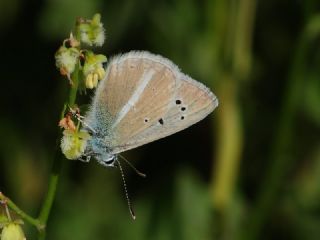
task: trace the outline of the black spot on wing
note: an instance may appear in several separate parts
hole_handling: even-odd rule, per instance
[[[164,122],[162,118],[161,118],[157,121],[162,125],[164,124]]]

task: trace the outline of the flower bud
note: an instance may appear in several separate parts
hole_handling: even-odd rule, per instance
[[[62,128],[72,130],[70,131],[75,131],[76,129],[76,127],[70,115],[67,115],[67,116],[60,120],[58,125]]]
[[[105,75],[105,71],[103,67],[103,63],[107,61],[107,59],[104,55],[100,54],[96,55],[92,52],[88,51],[85,56],[85,62],[83,68],[83,73],[85,77],[86,81],[85,83],[86,87],[91,89],[96,87],[98,83],[99,80],[102,80]]]
[[[16,223],[9,223],[8,225],[4,226],[4,227],[1,234],[1,240],[24,240],[26,239],[23,231],[20,225]]]
[[[86,78],[86,83],[85,81],[86,88],[93,89],[94,88],[93,81],[93,74],[88,74]]]
[[[78,61],[78,59],[80,55],[80,53],[78,49],[71,47],[72,48],[67,48],[63,46],[61,46],[55,55],[56,65],[59,70],[60,70],[61,74],[66,75],[67,75],[69,79],[71,74],[75,69],[75,67]]]
[[[93,86],[96,87],[98,83],[98,79],[99,77],[97,73],[93,73],[93,79],[92,83],[93,81]]]
[[[72,33],[70,33],[70,36],[68,40],[69,40],[69,43],[71,47],[76,48],[80,46],[80,42],[74,37]]]
[[[61,149],[66,158],[70,160],[74,160],[82,156],[86,148],[88,139],[90,139],[90,136],[88,132],[83,130],[78,131],[64,130],[63,132],[63,136],[61,140]]]
[[[90,46],[94,45],[97,46],[102,46],[105,40],[105,30],[102,23],[101,22],[101,15],[99,14],[95,14],[91,20],[84,21],[80,23],[79,27],[80,33],[80,38],[81,42],[88,44]]]
[[[105,71],[103,67],[98,67],[97,66],[96,71],[98,75],[100,80],[102,80],[105,75]]]

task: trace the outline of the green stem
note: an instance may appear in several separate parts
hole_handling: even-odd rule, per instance
[[[38,219],[43,226],[45,227],[50,214],[55,196],[58,183],[62,165],[63,156],[61,152],[59,143],[61,139],[58,139],[53,164],[50,176],[48,189],[47,194],[43,203]],[[79,63],[78,63],[71,77],[73,84],[70,90],[68,100],[65,104],[61,113],[61,117],[65,116],[64,115],[66,110],[66,106],[73,106],[75,103],[78,88],[79,72]],[[42,228],[39,234],[39,240],[45,239],[45,228]]]
[[[233,75],[236,76],[240,80],[248,80],[251,69],[252,42],[256,11],[256,0],[242,0],[238,2],[236,19],[231,25],[233,26],[232,31],[234,35],[234,40],[232,48],[232,65]]]
[[[22,217],[25,221],[37,227],[39,234],[38,239],[41,240],[45,239],[46,231],[46,226],[52,207],[55,197],[61,171],[64,157],[60,149],[60,139],[57,139],[56,146],[55,155],[53,160],[52,169],[50,174],[48,188],[47,193],[43,202],[38,218],[34,218],[27,214],[23,211],[15,204],[8,198],[6,197],[0,192],[0,200],[6,203],[8,207],[9,207]],[[79,78],[80,62],[78,61],[73,72],[71,76],[72,81],[72,85],[69,94],[68,99],[65,103],[61,112],[60,118],[61,120],[64,116],[68,106],[72,107],[75,103],[77,95],[79,83]],[[78,21],[76,25],[75,34],[76,32],[76,39],[80,40],[80,32],[78,27],[80,22]],[[80,48],[80,46],[77,47]]]
[[[79,82],[79,63],[78,63],[75,68],[75,70],[73,74],[72,75],[73,84],[70,90],[69,95],[68,104],[69,106],[73,106],[75,104],[77,93]],[[64,106],[64,110],[65,112],[65,108]],[[64,116],[64,111],[63,114]]]
[[[39,220],[32,217],[19,208],[15,203],[8,198],[2,193],[0,191],[0,201],[6,202],[4,203],[8,205],[8,207],[14,211],[20,216],[27,222],[37,227],[39,230],[44,228],[44,227]]]
[[[10,209],[14,211],[20,216],[27,222],[37,227],[39,231],[39,240],[45,239],[45,228],[51,211],[57,188],[58,183],[63,161],[63,156],[60,149],[60,140],[58,138],[56,148],[55,155],[50,176],[49,181],[48,190],[41,209],[38,218],[34,218],[29,215],[22,210],[13,202],[3,194],[0,191],[0,200],[6,203]],[[72,87],[70,89],[68,100],[64,105],[61,114],[61,119],[64,116],[67,106],[72,106],[75,104],[79,82],[79,62],[76,66],[75,70],[71,76],[73,83]]]

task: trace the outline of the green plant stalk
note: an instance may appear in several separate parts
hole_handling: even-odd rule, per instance
[[[214,166],[213,173],[214,178],[212,183],[214,207],[224,212],[233,198],[233,192],[238,173],[238,168],[241,157],[243,137],[241,119],[241,113],[239,109],[239,105],[237,99],[239,83],[240,85],[242,80],[247,80],[251,67],[251,44],[252,34],[255,16],[255,0],[242,0],[244,1],[233,2],[233,4],[227,4],[229,10],[224,13],[230,15],[228,21],[226,35],[229,40],[224,46],[223,57],[225,66],[221,66],[223,74],[220,77],[223,83],[218,89],[218,95],[221,99],[222,107],[217,118],[218,126],[219,124],[217,135],[219,147],[216,154],[217,164]],[[231,69],[227,68],[228,62],[231,63]],[[228,14],[233,11],[236,14]]]
[[[63,156],[60,149],[60,139],[57,140],[55,155],[50,176],[49,181],[48,190],[41,209],[38,218],[34,218],[29,215],[19,208],[15,203],[0,192],[0,200],[6,202],[7,205],[27,222],[37,227],[39,231],[39,240],[45,238],[45,228],[52,206],[55,196],[60,173],[61,172]],[[64,105],[63,109],[60,116],[60,119],[64,117],[67,106],[73,106],[75,103],[78,88],[79,80],[79,62],[76,66],[75,70],[71,76],[73,83],[72,87],[70,89],[68,100]]]
[[[48,189],[47,194],[43,203],[38,219],[43,226],[45,227],[50,214],[55,196],[57,187],[62,166],[63,156],[60,149],[60,139],[58,139],[57,142],[55,155],[49,181]],[[65,104],[61,113],[61,119],[64,116],[67,106],[72,106],[75,104],[77,93],[79,82],[79,62],[71,76],[73,83],[70,89],[68,100]],[[41,228],[39,234],[39,240],[45,239],[45,228]]]
[[[232,63],[233,73],[239,80],[247,80],[251,70],[252,41],[253,37],[253,32],[255,20],[256,10],[256,0],[240,0],[238,2],[236,19],[233,25],[234,38],[233,49]]]
[[[270,158],[272,160],[268,170],[264,181],[261,186],[261,191],[257,200],[257,204],[249,221],[250,226],[246,228],[242,235],[242,239],[249,240],[258,239],[263,227],[269,216],[270,210],[275,202],[280,189],[283,184],[283,180],[288,172],[294,158],[290,153],[291,146],[295,124],[295,114],[299,105],[300,98],[302,99],[300,95],[303,88],[304,76],[306,71],[305,66],[306,60],[305,60],[309,45],[314,36],[310,36],[308,29],[302,33],[302,35],[298,42],[297,50],[293,60],[292,67],[290,72],[287,91],[285,95],[280,117],[274,140]],[[317,33],[320,34],[320,26],[318,26]]]
[[[15,203],[8,198],[2,193],[0,191],[0,201],[6,202],[4,203],[7,204],[10,209],[11,209],[24,219],[27,222],[37,227],[37,229],[41,229],[44,227],[39,220],[32,217],[19,208]]]
[[[45,197],[41,208],[39,212],[38,218],[34,218],[29,215],[23,211],[15,204],[11,200],[6,197],[0,192],[0,201],[4,202],[13,210],[18,214],[25,220],[31,224],[37,227],[39,231],[38,239],[41,240],[45,239],[46,231],[46,226],[52,207],[55,197],[56,193],[63,162],[64,157],[60,149],[60,139],[57,139],[56,144],[56,148],[55,155],[53,159],[52,169],[50,174],[48,188],[47,193]],[[73,72],[71,75],[71,86],[68,99],[65,103],[61,112],[60,119],[64,117],[68,106],[72,107],[75,103],[79,86],[79,82],[80,72],[79,74],[80,66],[80,59],[77,63]],[[82,20],[79,18],[76,23],[75,30],[75,38],[79,40],[80,38],[80,30],[79,25],[81,24]],[[80,44],[77,48],[81,49]]]
[[[233,209],[236,201],[234,192],[239,172],[239,166],[243,149],[244,134],[243,134],[242,115],[238,99],[238,95],[241,84],[247,79],[251,71],[252,39],[256,9],[256,0],[228,1],[219,0],[217,1],[208,1],[208,32],[213,50],[212,52],[214,60],[213,65],[217,66],[215,71],[210,74],[221,81],[215,88],[220,103],[214,120],[217,127],[215,132],[216,136],[217,147],[215,151],[215,162],[212,169],[212,177],[210,186],[211,190],[211,197],[215,213],[214,218],[214,224],[218,224],[217,229],[218,238],[235,239],[239,230],[235,222],[239,222],[239,216],[235,215]]]
[[[19,208],[13,201],[8,198],[2,193],[0,191],[0,201],[4,202],[24,220],[29,223],[37,227],[39,231],[39,240],[45,239],[45,230],[46,224],[50,214],[55,196],[60,174],[62,166],[62,162],[64,157],[61,152],[60,147],[60,139],[57,139],[56,149],[51,172],[49,180],[48,190],[41,209],[38,218],[34,218],[29,215]],[[79,81],[79,62],[76,66],[75,70],[71,76],[73,83],[70,89],[68,100],[64,105],[61,114],[60,119],[63,119],[67,106],[73,106],[75,103],[78,89]]]

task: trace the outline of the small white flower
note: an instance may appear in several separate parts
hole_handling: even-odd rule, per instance
[[[56,66],[59,68],[61,73],[68,76],[69,77],[71,73],[75,70],[75,67],[77,63],[80,53],[76,48],[67,48],[63,46],[61,46],[55,55],[56,62]]]
[[[101,22],[101,18],[100,14],[95,14],[92,19],[93,20],[88,20],[81,23],[80,23],[79,27],[80,33],[80,41],[91,46],[95,45],[96,46],[102,46],[105,40],[105,30],[102,23]]]
[[[61,140],[61,149],[66,158],[70,160],[74,160],[77,159],[83,155],[85,150],[87,146],[87,142],[90,137],[89,133],[83,130],[79,131],[64,130],[63,132],[63,136]]]
[[[105,38],[105,31],[102,24],[101,23],[101,27],[98,29],[97,30],[95,34],[96,35],[93,41],[93,43],[97,46],[102,46],[104,44]]]
[[[20,225],[15,223],[10,223],[4,227],[1,234],[1,240],[26,240],[24,233]]]
[[[86,78],[85,84],[86,86],[86,88],[91,89],[93,89],[95,87],[93,83],[93,74],[88,74]]]
[[[83,30],[81,30],[80,34],[80,38],[82,42],[90,46],[92,46],[92,41],[90,40],[88,30],[87,31]]]
[[[103,67],[103,63],[107,61],[107,58],[103,55],[100,54],[96,55],[93,53],[89,51],[88,50],[85,56],[85,63],[83,67],[83,73],[85,77],[85,82],[86,88],[92,89],[93,88],[97,87],[99,79],[100,80],[102,80],[105,75],[105,70]]]

